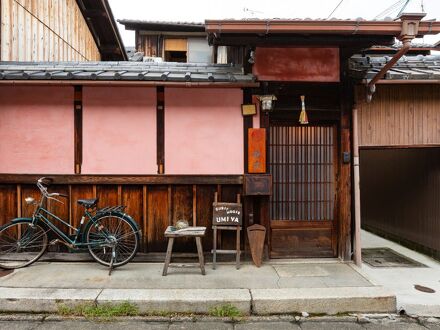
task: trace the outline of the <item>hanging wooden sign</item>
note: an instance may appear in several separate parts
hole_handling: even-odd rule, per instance
[[[265,128],[248,128],[248,173],[266,173],[266,132]]]
[[[222,226],[220,225],[231,226],[233,225],[238,226],[242,226],[242,204],[236,203],[231,203],[213,202],[213,226]]]

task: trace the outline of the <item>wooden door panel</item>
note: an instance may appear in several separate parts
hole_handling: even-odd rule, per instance
[[[333,245],[332,243],[334,234],[333,225],[331,221],[316,222],[294,221],[272,221],[271,226],[271,258],[302,257],[330,257],[334,256]]]

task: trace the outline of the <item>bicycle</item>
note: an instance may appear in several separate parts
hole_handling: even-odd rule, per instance
[[[48,199],[65,204],[55,197],[69,198],[69,196],[58,193],[49,193],[48,188],[53,179],[43,177],[37,180],[37,186],[42,194],[39,202],[32,197],[26,197],[25,202],[29,205],[34,205],[35,208],[31,218],[16,218],[0,228],[0,268],[9,269],[15,269],[27,266],[37,261],[45,252],[48,246],[61,243],[74,250],[87,249],[94,260],[103,265],[109,267],[109,275],[111,275],[112,269],[124,265],[134,258],[139,248],[140,240],[140,231],[136,222],[129,215],[124,212],[125,206],[116,206],[99,209],[97,206],[99,199],[80,199],[76,202],[84,208],[84,213],[78,227],[74,227],[59,217],[47,210],[44,205]],[[57,220],[72,230],[73,235],[66,235],[63,231],[53,224],[49,217]],[[48,243],[48,232],[56,233],[57,238]]]

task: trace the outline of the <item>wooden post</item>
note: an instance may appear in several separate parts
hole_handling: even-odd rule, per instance
[[[339,224],[338,255],[342,260],[347,261],[352,259],[351,236],[352,216],[351,212],[352,200],[351,163],[351,156],[349,162],[344,162],[343,157],[344,152],[349,153],[352,151],[351,144],[351,114],[353,103],[353,97],[354,87],[347,74],[349,67],[348,60],[349,62],[350,51],[345,49],[341,49],[341,87],[340,91],[341,109],[340,125],[341,131],[339,158],[340,169],[339,174],[338,196]]]
[[[83,122],[83,113],[82,90],[82,86],[77,84],[74,88],[74,174],[81,174],[82,160],[82,154],[83,126],[82,128]]]
[[[167,249],[165,262],[164,265],[162,277],[167,275],[167,271],[171,260],[172,251],[173,247],[174,239],[173,237],[170,237],[168,243]]]
[[[354,177],[354,208],[355,224],[354,229],[355,233],[354,238],[354,261],[357,266],[361,267],[362,263],[361,246],[361,220],[360,197],[360,180],[359,157],[358,124],[358,110],[356,104],[355,104],[352,110],[353,132],[353,165],[354,169],[353,173]]]
[[[217,247],[217,226],[213,226],[213,268],[215,271],[216,267],[216,263]],[[218,201],[218,192],[215,192],[214,197],[214,202],[217,203]]]
[[[164,86],[158,86],[156,90],[157,96],[156,114],[157,118],[156,117],[157,131],[157,158],[158,174],[165,174],[165,149],[164,151],[165,132],[164,119],[165,103]]]

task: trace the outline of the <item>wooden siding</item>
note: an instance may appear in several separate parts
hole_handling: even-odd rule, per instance
[[[176,182],[197,182],[193,184],[159,184],[154,180],[136,178],[136,184],[115,184],[106,182],[105,178],[96,177],[100,184],[87,184],[77,183],[67,184],[65,179],[62,184],[51,185],[48,191],[64,193],[70,196],[63,205],[52,201],[47,207],[74,226],[78,226],[84,209],[75,202],[80,198],[99,198],[99,207],[109,206],[121,204],[127,206],[126,212],[131,215],[140,226],[142,233],[141,252],[166,252],[166,240],[163,234],[167,226],[174,224],[177,220],[186,219],[191,225],[207,226],[207,235],[203,241],[204,251],[210,251],[212,247],[212,204],[214,200],[214,193],[218,192],[224,202],[235,202],[237,193],[242,193],[242,184],[227,184],[232,178],[236,183],[242,180],[241,176],[229,177],[221,184],[215,184],[223,179],[219,176],[213,180],[200,178],[182,177],[172,180]],[[15,182],[25,182],[27,183],[0,184],[0,226],[17,216],[30,217],[33,209],[24,202],[24,197],[31,196],[39,200],[40,194],[35,184],[30,184],[26,176],[22,176],[25,180],[20,180],[18,175]],[[183,240],[176,242],[175,250],[182,252],[195,252],[195,245],[192,241],[187,244]],[[228,237],[226,232],[221,244],[225,248],[234,244],[233,239]],[[75,177],[69,175],[70,180],[75,181]],[[201,179],[206,183],[200,185]],[[68,228],[63,228],[67,234]],[[55,179],[60,182],[59,177]]]
[[[83,16],[75,0],[1,0],[1,61],[100,61],[100,54],[96,44]]]
[[[409,85],[378,85],[371,104],[363,103],[359,105],[359,134],[360,146],[400,146],[423,145],[440,145],[440,85]]]
[[[440,172],[440,148],[434,147],[430,148],[376,149],[360,150],[361,201],[362,223],[363,227],[369,229],[396,240],[413,248],[417,248],[435,257],[440,258]]]
[[[157,35],[141,35],[138,33],[136,33],[136,51],[141,52],[143,52],[145,56],[150,57],[161,57],[162,55],[162,48],[161,46],[163,39]]]

